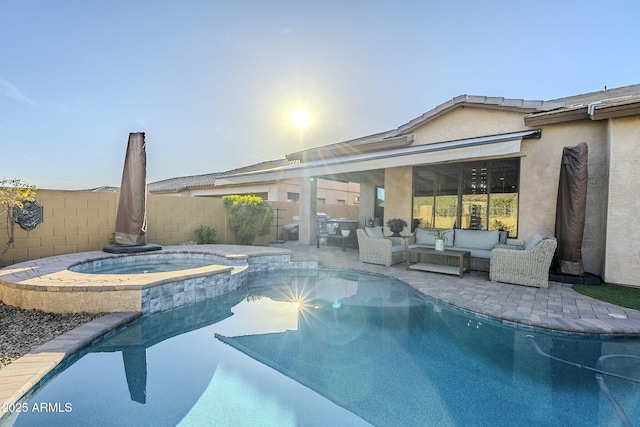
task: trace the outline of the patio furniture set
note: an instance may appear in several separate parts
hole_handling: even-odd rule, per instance
[[[450,229],[440,230],[446,237],[444,250],[435,250],[435,229],[426,229],[418,228],[411,235],[399,237],[390,237],[384,236],[380,227],[367,227],[356,230],[359,249],[359,261],[388,266],[406,261],[407,268],[411,269],[463,276],[465,271],[474,270],[488,271],[490,280],[507,283],[544,288],[548,287],[548,274],[557,244],[555,237],[544,238],[537,233],[523,245],[507,244],[507,232],[492,230],[472,230]]]

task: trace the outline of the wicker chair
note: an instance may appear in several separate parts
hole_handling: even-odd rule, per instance
[[[554,237],[542,239],[533,249],[525,249],[521,247],[517,247],[513,249],[506,248],[505,245],[495,248],[491,251],[490,265],[489,270],[490,280],[507,283],[534,287],[547,288],[548,284],[549,271],[557,245],[557,241]]]
[[[405,261],[405,254],[406,248],[404,238],[396,237],[372,238],[367,235],[364,229],[356,229],[359,249],[359,260],[362,262],[377,264],[388,266]]]

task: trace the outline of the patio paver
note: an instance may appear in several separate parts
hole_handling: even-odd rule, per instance
[[[578,293],[573,290],[571,284],[551,282],[548,288],[537,288],[493,282],[489,278],[487,272],[471,271],[462,278],[434,273],[407,270],[404,262],[389,267],[358,262],[358,249],[348,249],[343,253],[341,248],[322,246],[318,249],[314,246],[302,245],[296,242],[287,242],[277,247],[292,249],[294,256],[317,256],[321,267],[347,269],[386,275],[400,279],[427,295],[439,301],[505,322],[569,333],[584,334],[629,335],[640,336],[640,311],[626,308],[600,301]]]

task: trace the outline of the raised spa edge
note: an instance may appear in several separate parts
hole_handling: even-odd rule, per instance
[[[169,246],[151,254],[160,256],[170,254],[176,257],[188,257],[196,254],[211,257],[215,264],[190,269],[146,274],[89,274],[70,271],[69,267],[88,262],[121,262],[122,257],[152,256],[143,254],[128,255],[124,254],[112,254],[96,251],[50,257],[11,265],[0,270],[0,298],[4,303],[25,309],[36,309],[48,312],[61,313],[90,312],[98,313],[138,311],[145,315],[216,297],[243,286],[249,273],[293,269],[315,269],[318,265],[317,260],[305,261],[292,261],[290,250],[269,247],[226,245],[194,245],[190,246]]]

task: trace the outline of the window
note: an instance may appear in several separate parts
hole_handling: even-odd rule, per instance
[[[337,204],[340,205],[345,205],[346,203],[347,202],[343,199],[337,199]]]
[[[300,197],[299,193],[291,192],[287,192],[287,201],[292,202],[299,202],[299,199]]]
[[[520,165],[519,158],[515,158],[442,165],[415,167],[413,178],[413,227],[457,228],[487,230],[504,230],[509,232],[509,237],[517,237],[519,169]]]
[[[384,206],[385,192],[384,187],[376,187],[375,190],[376,192],[374,210],[374,218],[379,219],[381,222],[384,218]]]
[[[317,204],[325,204],[326,202],[325,198],[317,198]]]

